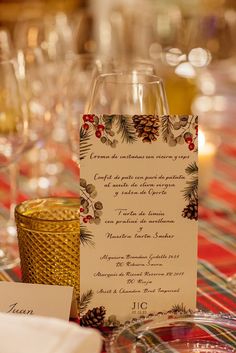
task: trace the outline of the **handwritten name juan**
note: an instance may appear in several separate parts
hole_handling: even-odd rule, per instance
[[[23,309],[19,307],[17,302],[9,305],[7,313],[21,314],[30,315],[34,315],[34,313],[32,309]]]

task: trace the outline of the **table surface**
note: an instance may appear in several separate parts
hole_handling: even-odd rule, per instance
[[[199,214],[198,268],[197,308],[204,311],[210,311],[214,313],[218,313],[222,312],[230,314],[235,314],[236,310],[236,297],[234,292],[229,288],[228,283],[229,277],[236,273],[236,130],[228,129],[221,130],[222,143],[219,149],[215,165],[214,177],[212,181],[208,195],[200,201]],[[79,172],[77,167],[70,157],[65,145],[57,145],[57,151],[56,156],[60,156],[60,162],[64,167],[61,173],[58,181],[59,189],[56,187],[50,191],[50,194],[68,196],[78,195],[79,189],[79,185],[78,178]],[[29,169],[24,159],[21,164],[20,193],[18,198],[18,202],[31,197],[35,196],[29,189],[28,185]],[[9,188],[7,179],[0,175],[0,202],[3,213],[9,206],[8,194]],[[0,280],[12,281],[20,281],[20,268],[13,268],[15,269],[0,272]]]

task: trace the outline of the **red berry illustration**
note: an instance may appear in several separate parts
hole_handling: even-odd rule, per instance
[[[88,218],[86,217],[84,217],[83,220],[84,223],[88,223]]]
[[[89,115],[89,122],[93,123],[94,121],[94,116],[93,115]]]
[[[194,143],[190,143],[189,146],[188,146],[190,151],[194,149],[195,147]]]
[[[190,144],[188,143],[192,143],[192,137],[188,137],[185,139],[186,143]]]
[[[89,220],[93,218],[91,215],[87,215],[87,219]]]
[[[83,128],[86,130],[90,129],[89,128],[89,124],[85,123],[84,125],[83,123]]]
[[[102,130],[102,132],[105,128],[105,126],[101,124],[100,123],[97,127],[98,130]]]
[[[95,133],[96,137],[99,138],[100,138],[102,134],[101,131],[97,130]]]
[[[89,115],[83,115],[83,118],[84,122],[89,121]]]
[[[82,206],[80,209],[80,212],[84,212],[84,208]]]

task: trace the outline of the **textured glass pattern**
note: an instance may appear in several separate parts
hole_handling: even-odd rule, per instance
[[[79,199],[73,198],[46,198],[26,201],[16,207],[15,216],[18,236],[23,282],[32,283],[62,285],[74,287],[77,300],[79,297],[79,277],[80,255],[80,233],[79,210]]]

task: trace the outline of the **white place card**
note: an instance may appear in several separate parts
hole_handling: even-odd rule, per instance
[[[34,315],[52,317],[68,320],[70,316],[75,317],[74,301],[72,306],[73,289],[72,287],[37,284],[31,284],[11,282],[0,282],[0,312],[17,314]]]
[[[117,320],[122,321],[152,312],[195,309],[196,302],[198,204],[198,182],[197,145],[198,125],[196,116],[143,116],[103,115],[97,116],[92,114],[81,116],[80,141],[80,152],[81,174],[80,186],[81,206],[81,257],[80,262],[81,283],[80,314],[81,318],[89,310],[103,306],[106,311],[106,320]]]

